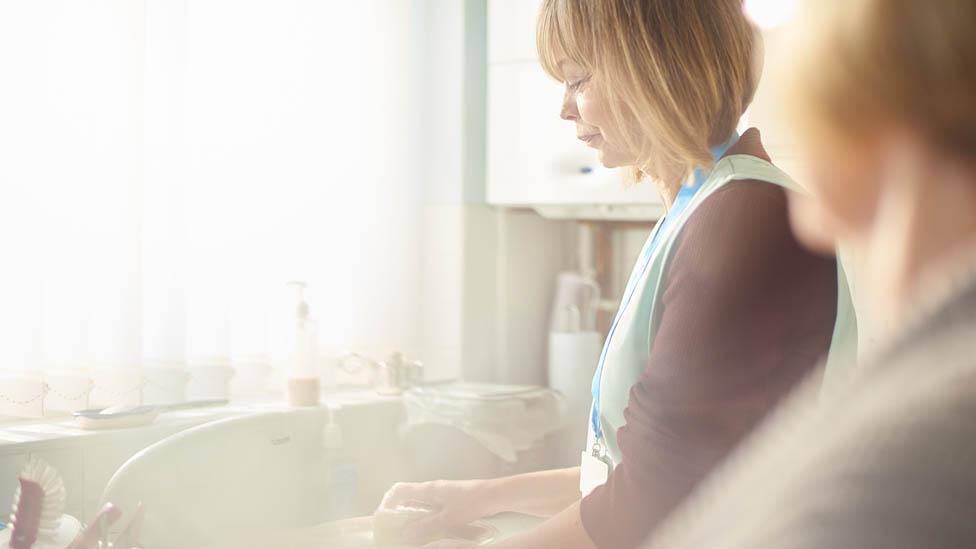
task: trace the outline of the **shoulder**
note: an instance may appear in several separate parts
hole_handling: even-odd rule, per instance
[[[708,196],[691,214],[677,237],[675,244],[675,254],[679,256],[691,252],[698,256],[718,261],[728,257],[750,253],[754,254],[794,248],[794,240],[789,223],[785,190],[777,185],[759,180],[737,180],[728,183]]]
[[[735,236],[735,232],[762,229],[769,230],[771,225],[776,225],[788,231],[787,202],[785,189],[779,185],[765,181],[753,179],[737,179],[727,183],[706,198],[689,218],[683,231],[682,235],[694,235],[701,232],[708,232],[717,227],[733,232],[728,236]],[[753,127],[744,132],[737,142],[726,152],[725,156],[746,155],[768,163],[772,161],[762,144],[760,132]]]
[[[688,220],[688,225],[713,222],[716,218],[720,220],[727,219],[731,216],[741,221],[744,214],[748,213],[749,217],[763,216],[764,218],[787,219],[787,197],[785,189],[779,185],[764,181],[752,179],[732,180],[704,199],[697,209]]]

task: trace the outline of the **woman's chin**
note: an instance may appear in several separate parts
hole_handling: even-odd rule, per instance
[[[606,168],[620,168],[628,164],[615,157],[611,154],[606,154],[600,149],[598,157],[601,164]]]

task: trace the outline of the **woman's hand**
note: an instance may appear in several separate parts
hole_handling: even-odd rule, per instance
[[[490,481],[478,480],[464,481],[436,481],[420,483],[396,483],[385,495],[380,505],[381,509],[391,509],[398,506],[415,502],[431,507],[434,511],[430,516],[418,520],[406,526],[404,530],[404,537],[409,540],[427,539],[497,512],[493,509],[489,500],[487,486]]]
[[[504,512],[513,512],[542,517],[551,517],[579,503],[579,467],[565,469],[541,471],[488,480],[438,481],[419,483],[400,483],[393,486],[383,498],[380,509],[391,509],[414,502],[433,508],[434,513],[405,527],[404,537],[411,540],[433,539],[459,526],[467,524],[475,520]],[[459,543],[446,539],[443,543]]]

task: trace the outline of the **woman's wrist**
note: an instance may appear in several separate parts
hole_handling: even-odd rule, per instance
[[[513,495],[510,488],[510,477],[504,477],[502,478],[477,480],[473,490],[474,499],[480,515],[484,517],[495,515],[512,509],[513,503]]]
[[[514,512],[538,516],[552,516],[579,499],[579,467],[565,469],[542,471],[492,479],[465,481],[470,483],[467,487],[468,495],[464,498],[472,507],[472,512],[482,517],[492,516],[503,512]]]

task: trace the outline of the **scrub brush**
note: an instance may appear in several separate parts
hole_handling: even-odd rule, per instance
[[[11,521],[13,525],[8,546],[12,549],[30,549],[37,540],[39,533],[39,527],[41,519],[44,495],[40,484],[34,481],[20,477],[12,510]]]
[[[42,460],[32,455],[28,460],[19,478],[19,485],[15,494],[12,517],[13,527],[9,542],[11,549],[29,549],[33,547],[41,549],[66,547],[77,534],[80,529],[80,523],[73,517],[63,514],[66,502],[66,492],[63,480],[55,469]]]

